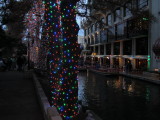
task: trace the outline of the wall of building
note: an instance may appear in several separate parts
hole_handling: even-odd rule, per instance
[[[150,0],[151,3],[150,6],[151,4],[150,9],[151,13],[155,16],[158,21],[157,22],[153,22],[151,25],[150,38],[151,42],[150,46],[151,52],[150,50],[151,54],[150,52],[151,56],[151,66],[150,70],[154,70],[158,68],[160,69],[160,59],[155,59],[155,55],[152,50],[153,45],[158,38],[160,38],[160,9],[159,4],[160,6],[160,0]]]
[[[79,44],[83,44],[84,42],[84,36],[82,36],[78,35],[78,42]]]
[[[101,32],[99,28],[98,29],[91,32],[91,30],[90,30],[93,24],[95,26],[96,21],[92,21],[92,23],[90,25],[86,24],[84,24],[84,29],[87,30],[85,37],[84,37],[89,46],[93,48],[93,53],[97,53],[93,56],[93,55],[89,57],[96,57],[101,59],[105,58],[109,58],[111,67],[115,64],[115,58],[118,59],[120,68],[124,66],[127,62],[127,61],[131,61],[132,64],[134,69],[137,69],[146,70],[147,67],[149,69],[147,70],[155,69],[157,63],[155,61],[154,63],[154,58],[152,50],[152,47],[155,39],[157,39],[159,35],[157,35],[160,27],[157,27],[160,25],[156,25],[160,23],[155,23],[149,28],[150,30],[149,34],[147,29],[141,29],[142,26],[140,26],[136,23],[142,22],[142,25],[145,20],[140,19],[141,21],[136,22],[134,19],[133,21],[129,18],[131,18],[131,15],[128,15],[124,17],[123,12],[124,14],[124,8],[121,7],[120,9],[121,11],[121,15],[120,13],[121,18],[116,21],[113,20],[114,15],[111,13],[112,18],[111,23],[112,25],[110,26],[117,26],[117,30],[118,29],[118,25],[120,25],[127,21],[127,25],[128,23],[128,22],[135,25],[138,30],[136,29],[132,29],[132,26],[128,28],[127,27],[123,29],[129,29],[128,33],[129,33],[129,37],[127,34],[127,38],[126,36],[118,39],[117,38],[112,40],[106,39],[106,41],[104,41],[100,38],[102,38],[100,31]],[[146,10],[150,9],[152,13],[158,14],[159,9],[158,6],[159,0],[152,1],[150,0],[149,5],[150,6],[145,6],[144,9]],[[132,43],[131,48],[131,54],[129,54],[123,53],[124,46],[124,42],[126,41],[130,41]],[[106,44],[111,44],[111,52],[110,54],[106,54],[106,50],[107,50]],[[120,44],[119,49],[119,53],[114,53],[115,49],[115,43],[119,43]],[[100,15],[99,14],[100,20],[103,16],[105,20],[103,21],[107,22],[106,19],[107,13],[106,15],[102,14],[104,15]],[[103,44],[104,46],[104,52],[99,52],[103,49]],[[152,6],[156,6],[154,4],[158,5],[156,7],[156,8]],[[90,31],[88,34],[88,30]],[[151,55],[151,59],[150,61],[150,57]],[[146,47],[147,45],[148,47],[148,48]],[[100,63],[102,63],[101,60]],[[108,25],[107,28],[108,30]],[[110,36],[113,37],[115,36]],[[105,54],[100,54],[103,53]],[[139,31],[140,29],[140,33]],[[96,36],[97,34],[97,38]],[[147,65],[148,63],[148,67]]]

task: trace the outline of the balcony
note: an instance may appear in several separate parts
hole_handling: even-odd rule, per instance
[[[107,34],[108,38],[108,42],[110,42],[114,41],[116,37],[115,34],[115,27],[112,27],[108,28]]]
[[[115,35],[116,33],[116,38],[114,39],[119,40],[124,39],[128,37],[127,30],[127,22],[123,22],[125,23],[121,23],[115,26],[116,31],[114,32],[116,32]]]
[[[98,15],[104,15],[105,13],[103,11],[94,9],[92,10],[91,11],[91,15],[95,16]]]
[[[97,40],[96,39],[95,44],[99,44],[100,42],[101,41]]]
[[[95,42],[91,40],[88,44],[89,45],[93,45],[94,43]]]
[[[148,35],[148,30],[143,29],[141,30],[135,30],[137,29],[133,30],[133,31],[129,33],[129,37],[144,36]]]
[[[108,40],[106,38],[105,40],[101,40],[100,44],[101,43],[108,43]]]
[[[148,35],[148,31],[149,25],[148,21],[144,21],[140,19],[134,19],[129,21],[128,22],[128,37],[131,37],[144,36]]]
[[[107,42],[107,30],[101,30],[100,33],[100,39],[101,43],[103,43]]]
[[[90,19],[85,19],[81,21],[81,28],[84,28],[89,26],[92,22],[92,20]]]

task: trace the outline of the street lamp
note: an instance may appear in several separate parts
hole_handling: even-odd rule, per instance
[[[28,70],[30,70],[30,42],[29,44],[30,38],[30,34],[29,32],[26,38],[27,38],[27,42],[28,46],[27,44],[27,50],[28,62]]]

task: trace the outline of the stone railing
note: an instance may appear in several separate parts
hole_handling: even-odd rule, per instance
[[[38,98],[40,104],[42,109],[43,115],[45,120],[62,120],[62,119],[57,110],[56,107],[51,107],[45,94],[41,86],[41,85],[38,80],[35,74],[33,74],[33,79],[36,90],[36,91]]]

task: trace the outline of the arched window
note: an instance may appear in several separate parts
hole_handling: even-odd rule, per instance
[[[120,8],[117,8],[114,13],[114,22],[115,22],[121,19],[121,12]]]
[[[112,24],[112,19],[111,14],[108,14],[106,20],[106,25],[111,26]]]
[[[131,15],[132,3],[131,2],[127,2],[124,6],[123,13],[124,18],[125,17]]]

